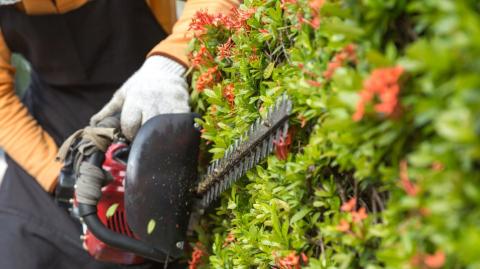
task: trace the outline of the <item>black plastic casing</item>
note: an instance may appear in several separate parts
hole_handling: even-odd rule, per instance
[[[156,116],[145,123],[141,128],[132,143],[128,160],[125,184],[125,207],[128,223],[133,232],[138,236],[140,240],[160,250],[169,256],[175,258],[183,255],[183,248],[193,200],[193,191],[194,185],[197,180],[197,168],[200,138],[200,130],[195,127],[194,119],[200,116],[193,113],[185,113],[183,114],[168,114]]]

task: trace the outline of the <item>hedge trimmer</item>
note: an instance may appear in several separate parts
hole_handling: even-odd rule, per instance
[[[84,223],[84,246],[92,256],[99,260],[123,264],[134,264],[143,262],[143,257],[161,262],[182,257],[188,226],[227,189],[247,172],[258,164],[275,149],[275,145],[286,139],[288,128],[288,121],[292,104],[285,93],[267,111],[266,118],[258,118],[241,137],[234,141],[226,150],[223,157],[213,162],[208,168],[206,174],[197,181],[197,161],[200,139],[200,126],[195,122],[196,114],[167,114],[154,117],[143,125],[130,145],[120,136],[118,119],[112,118],[107,119],[95,127],[89,127],[76,133],[62,148],[64,152],[62,159],[66,162],[57,188],[56,200]]]

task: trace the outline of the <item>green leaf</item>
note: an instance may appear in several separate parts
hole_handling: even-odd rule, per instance
[[[270,78],[271,75],[274,69],[275,65],[274,61],[273,63],[272,61],[265,69],[263,74],[263,78],[266,79]]]
[[[290,224],[293,224],[299,220],[305,217],[311,210],[308,208],[304,208],[294,214],[290,220]]]
[[[108,209],[106,213],[106,217],[108,218],[112,217],[115,213],[119,205],[118,203],[115,203],[111,205]]]
[[[153,219],[152,219],[148,222],[147,229],[147,233],[150,234],[154,231],[156,225],[156,221]]]

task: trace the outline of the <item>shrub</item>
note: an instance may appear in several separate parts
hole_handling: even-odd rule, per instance
[[[471,268],[480,268],[480,162],[480,5],[475,0],[361,0],[311,0],[246,0],[233,16],[199,12],[191,26],[197,37],[192,43],[193,83],[192,99],[202,114],[203,138],[213,160],[221,157],[231,142],[240,136],[257,117],[265,117],[266,109],[285,91],[292,98],[294,106],[290,130],[291,144],[259,165],[222,197],[220,206],[196,228],[199,241],[209,255],[204,267],[221,268]]]

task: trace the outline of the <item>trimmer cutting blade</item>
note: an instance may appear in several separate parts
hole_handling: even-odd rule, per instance
[[[292,104],[287,95],[285,94],[276,100],[276,104],[268,109],[267,117],[263,119],[258,118],[241,137],[233,142],[227,149],[223,158],[216,160],[208,168],[207,173],[203,178],[197,188],[197,193],[202,196],[202,207],[208,207],[221,193],[227,189],[237,180],[244,175],[249,170],[261,161],[274,150],[275,143],[282,141],[286,138],[288,130],[288,118],[291,112]]]

